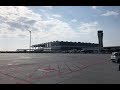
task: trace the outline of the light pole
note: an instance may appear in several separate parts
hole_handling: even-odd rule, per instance
[[[28,30],[30,34],[30,44],[29,48],[31,51],[31,32],[32,31]]]

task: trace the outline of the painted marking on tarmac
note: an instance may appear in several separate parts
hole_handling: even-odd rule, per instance
[[[21,56],[23,57],[19,57],[23,59],[28,59],[32,57]]]
[[[6,64],[9,65],[14,65],[12,64]]]
[[[73,70],[72,71],[71,65],[72,65],[72,61],[70,66],[69,67],[68,63],[63,63],[61,66],[60,63],[56,63],[57,67],[56,68],[52,66],[54,65],[51,64],[47,65],[45,64],[41,66],[40,64],[33,64],[33,65],[32,67],[37,66],[35,65],[39,65],[38,67],[33,70],[30,70],[29,73],[30,71],[29,75],[28,73],[25,72],[26,71],[24,70],[28,71],[29,67],[28,69],[23,70],[25,69],[23,68],[26,68],[26,65],[32,65],[32,64],[26,64],[19,65],[8,64],[8,67],[7,66],[2,68],[0,68],[0,73],[12,78],[20,80],[22,80],[21,82],[24,81],[27,83],[32,83],[32,81],[36,81],[44,78],[50,77],[63,75],[72,73],[73,72],[77,72]],[[78,71],[79,71],[86,68],[90,66],[92,66],[99,63],[104,63],[102,62],[95,62],[97,63],[93,63],[89,65],[83,65],[83,67],[79,67],[78,65],[79,69]],[[25,78],[19,77],[19,74],[18,76],[16,75],[18,72],[23,73],[24,73],[24,71],[27,75],[28,74],[26,77]],[[19,71],[18,69],[20,65],[23,69],[22,71]],[[41,76],[40,77],[41,73],[39,76],[39,71],[41,71],[43,75]],[[76,66],[77,69],[77,65],[74,65],[72,66]],[[67,67],[65,68],[60,68],[62,67]],[[36,74],[36,73],[38,73],[37,77]],[[77,63],[76,61],[74,64]],[[63,70],[63,72],[60,71]],[[20,82],[16,82],[19,83],[20,83]],[[35,74],[35,78],[34,76]],[[9,66],[10,65],[10,68]],[[67,70],[64,70],[65,69]],[[22,75],[24,76],[23,74]]]
[[[41,69],[37,69],[40,71],[46,72],[50,72],[47,70]]]

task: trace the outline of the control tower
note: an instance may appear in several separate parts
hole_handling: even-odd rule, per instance
[[[99,31],[98,32],[98,39],[100,50],[103,46],[103,31],[101,30]]]

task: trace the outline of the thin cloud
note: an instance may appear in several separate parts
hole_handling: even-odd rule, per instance
[[[71,22],[77,22],[77,20],[76,19],[72,19]]]
[[[87,23],[81,22],[80,27],[79,28],[81,33],[90,34],[88,33],[95,32],[96,32],[99,28],[100,30],[98,22],[94,21],[96,22],[91,22]]]
[[[101,16],[118,16],[120,14],[118,12],[114,11],[107,11],[107,12],[102,14]]]
[[[62,16],[58,14],[53,14],[55,15],[51,15],[56,18],[61,18]]]
[[[93,9],[97,9],[97,6],[92,6]]]
[[[42,7],[50,9],[53,9],[53,6],[42,6]]]

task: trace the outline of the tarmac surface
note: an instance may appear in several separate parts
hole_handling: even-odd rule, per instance
[[[110,54],[71,54],[65,53],[67,54],[53,53],[55,54],[51,53],[0,53],[0,84],[119,84],[120,82],[120,71],[118,71],[118,64],[110,62]]]

